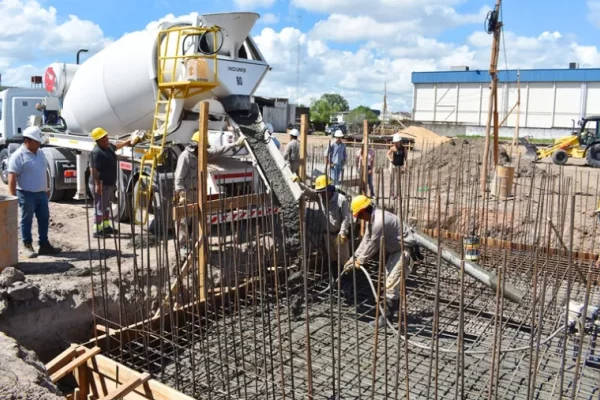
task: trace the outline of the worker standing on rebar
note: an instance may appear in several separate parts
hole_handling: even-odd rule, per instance
[[[367,163],[367,179],[368,185],[372,199],[375,195],[373,181],[373,172],[375,157],[375,152],[373,148],[368,148]],[[362,149],[356,152],[359,174],[359,178],[360,176],[362,180],[363,153]],[[360,143],[364,145],[364,140]]]
[[[299,174],[300,160],[300,143],[298,139],[299,135],[299,131],[296,129],[292,129],[290,132],[290,142],[286,146],[283,157],[286,162],[288,163],[293,174]]]
[[[401,269],[404,268],[406,278],[409,274],[414,258],[421,258],[417,244],[413,237],[411,231],[405,226],[403,230],[400,218],[390,212],[378,208],[373,204],[371,199],[363,195],[359,195],[352,200],[351,209],[354,217],[370,224],[368,229],[359,246],[354,253],[354,258],[349,260],[345,266],[345,270],[360,267],[379,253],[381,245],[381,239],[384,238],[386,262],[386,272],[385,293],[387,305],[387,313],[386,317],[390,318],[399,310],[399,292]],[[385,317],[381,316],[377,322],[380,328],[385,324]],[[404,246],[404,255],[402,251],[402,241]]]
[[[398,181],[401,174],[406,161],[406,150],[402,143],[402,137],[400,133],[396,133],[393,137],[392,142],[393,144],[387,154],[388,160],[390,161],[390,165],[389,169],[391,182],[390,193],[391,197],[396,197],[399,192]]]
[[[342,179],[342,175],[345,164],[347,160],[347,154],[346,147],[342,140],[345,136],[341,130],[337,130],[334,135],[335,141],[329,144],[325,151],[326,163],[330,169],[330,176],[333,180],[336,187],[340,187]]]
[[[338,261],[338,246],[339,248],[339,261],[343,266],[350,257],[349,241],[351,220],[349,201],[345,195],[336,191],[335,187],[330,179],[325,175],[321,175],[315,180],[314,189],[309,187],[302,182],[297,175],[293,175],[292,181],[297,182],[304,191],[304,195],[313,201],[317,201],[325,219],[329,225],[328,229],[324,226],[323,230],[324,244],[329,252],[331,262]]]
[[[133,139],[114,144],[110,143],[107,131],[102,128],[98,127],[91,132],[91,137],[95,140],[96,144],[91,153],[89,186],[94,199],[94,231],[93,236],[96,238],[118,233],[112,226],[110,219],[110,209],[113,198],[115,194],[118,173],[117,158],[116,151],[124,147],[133,145]]]
[[[196,131],[183,152],[178,156],[174,179],[175,203],[181,206],[198,203],[198,146],[200,138],[200,132]],[[188,247],[189,235],[195,225],[192,217],[188,218],[183,217],[179,220],[180,232],[180,247],[183,255],[188,255]],[[240,137],[236,142],[219,147],[213,147],[209,145],[207,150],[208,160],[210,160],[223,155],[237,147],[241,147],[245,141],[245,137]]]

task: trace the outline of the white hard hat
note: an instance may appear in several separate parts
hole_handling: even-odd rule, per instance
[[[289,134],[292,136],[297,137],[299,136],[299,131],[296,129],[292,129]]]
[[[337,138],[343,138],[344,136],[343,132],[340,130],[336,130],[334,134],[334,137]]]
[[[402,142],[402,136],[398,133],[394,135],[392,141],[394,143]]]
[[[267,123],[266,122],[265,126],[267,130],[271,133],[274,133],[274,129],[272,125],[273,124]]]
[[[24,138],[28,138],[36,141],[40,143],[44,142],[43,141],[42,138],[42,134],[41,130],[37,127],[33,126],[30,126],[24,130],[23,135]]]

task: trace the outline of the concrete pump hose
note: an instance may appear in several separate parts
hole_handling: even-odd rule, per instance
[[[464,261],[465,273],[478,281],[491,288],[496,290],[499,284],[497,276],[484,270],[482,267],[472,262]],[[436,241],[432,238],[414,229],[413,236],[418,244],[436,254],[438,253],[438,247]],[[506,284],[502,293],[505,298],[516,303],[520,303],[525,295],[523,292],[509,285]],[[453,251],[443,248],[441,256],[442,259],[453,266],[460,269],[462,261],[460,257]]]

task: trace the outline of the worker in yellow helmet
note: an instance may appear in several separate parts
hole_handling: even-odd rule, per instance
[[[298,183],[304,191],[305,196],[311,200],[317,201],[320,209],[329,226],[321,224],[322,233],[324,238],[324,243],[329,253],[331,262],[338,261],[338,246],[339,248],[339,260],[343,266],[350,257],[349,239],[350,233],[351,217],[348,197],[337,191],[331,179],[325,175],[320,176],[315,180],[314,189],[302,183],[297,175],[293,175],[292,180]]]
[[[369,228],[355,252],[353,259],[349,260],[345,266],[346,270],[363,265],[379,253],[381,245],[381,239],[384,238],[384,243],[386,260],[386,285],[387,317],[391,317],[399,309],[399,292],[401,269],[405,269],[405,278],[409,274],[414,258],[422,259],[416,242],[413,237],[410,229],[402,226],[400,218],[392,213],[376,207],[370,198],[360,195],[352,199],[351,208],[353,217],[369,223]],[[381,328],[385,323],[385,317],[382,316],[377,323]],[[402,240],[404,244],[404,253],[402,253]]]
[[[91,137],[95,140],[96,144],[91,153],[89,186],[94,198],[94,238],[103,237],[117,232],[112,226],[110,220],[110,212],[111,202],[114,196],[116,188],[118,168],[116,151],[121,149],[126,146],[133,146],[132,138],[116,144],[110,143],[107,131],[99,126],[91,132]]]
[[[179,205],[192,204],[197,203],[198,199],[198,195],[197,191],[198,185],[198,146],[200,138],[200,134],[197,130],[193,135],[189,143],[177,159],[177,164],[174,176],[174,184],[175,200]],[[189,234],[192,228],[197,225],[193,223],[192,217],[187,219],[183,218],[180,222],[180,245],[183,255],[186,255],[189,247]],[[245,141],[245,137],[240,137],[236,142],[219,147],[208,146],[208,160],[220,157],[236,147],[241,147]]]

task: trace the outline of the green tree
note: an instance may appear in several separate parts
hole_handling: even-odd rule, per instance
[[[370,124],[378,122],[378,116],[369,108],[365,106],[359,106],[354,109],[350,111],[346,118],[347,125],[358,124],[362,123],[362,121],[367,120]]]
[[[326,124],[330,122],[331,115],[335,113],[349,110],[348,102],[339,94],[324,94],[319,100],[313,99],[311,101],[310,113],[311,115],[311,121],[322,124]]]

